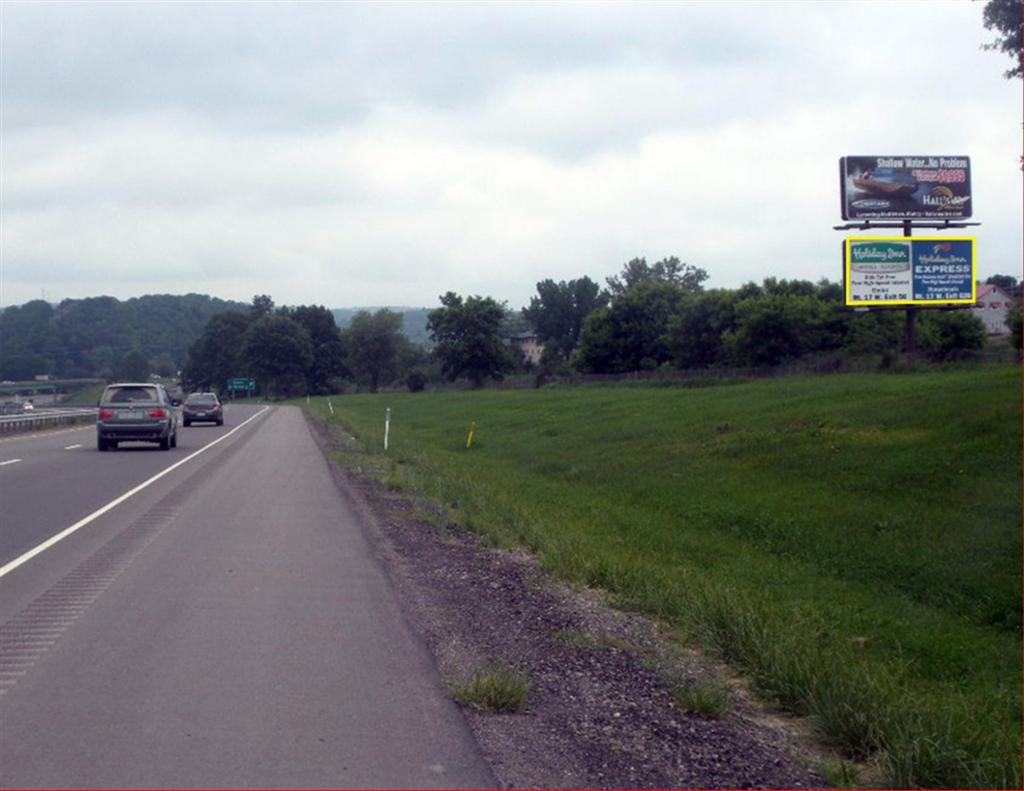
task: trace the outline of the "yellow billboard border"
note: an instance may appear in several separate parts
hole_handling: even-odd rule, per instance
[[[846,306],[854,307],[865,306],[895,306],[920,305],[939,306],[955,304],[975,304],[977,296],[976,259],[976,237],[970,236],[866,236],[862,237],[847,237],[844,241],[844,293]],[[906,242],[910,241],[925,242],[936,241],[940,242],[969,241],[971,246],[971,298],[952,300],[908,300],[850,301],[850,242],[877,241]]]

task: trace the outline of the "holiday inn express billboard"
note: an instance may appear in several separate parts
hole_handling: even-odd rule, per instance
[[[840,158],[841,208],[843,220],[900,220],[933,219],[961,220],[972,216],[969,156],[911,156],[848,156]]]
[[[937,304],[972,304],[975,300],[975,241],[973,237],[850,237],[844,241],[844,275],[846,304],[855,306]]]

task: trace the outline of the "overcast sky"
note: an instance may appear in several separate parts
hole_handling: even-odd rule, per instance
[[[1002,78],[1011,59],[979,48],[994,36],[981,25],[983,2],[932,0],[863,2],[496,3],[0,2],[2,57],[0,301],[6,306],[30,300],[195,292],[247,302],[259,292],[282,304],[436,306],[443,291],[492,296],[516,308],[527,304],[539,279],[606,278],[635,256],[652,262],[672,254],[709,272],[708,287],[733,287],[765,278],[842,279],[838,158],[850,154],[970,155],[979,275],[1021,274],[1021,81]]]

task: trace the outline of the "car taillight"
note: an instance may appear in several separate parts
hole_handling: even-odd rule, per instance
[[[166,417],[166,411],[162,408],[156,408],[148,411],[148,415],[152,418],[162,418]]]
[[[104,420],[109,419],[114,417],[114,414],[113,410],[107,409],[100,409],[98,416],[100,420]]]

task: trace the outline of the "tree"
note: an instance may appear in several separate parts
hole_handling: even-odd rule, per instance
[[[852,355],[875,355],[880,354],[891,360],[898,351],[903,340],[905,331],[904,317],[901,312],[886,310],[876,310],[863,313],[855,313],[846,316],[846,335],[843,341],[843,350]]]
[[[66,356],[54,323],[54,310],[50,304],[42,300],[33,300],[21,306],[12,306],[0,311],[0,370],[5,371],[3,379],[32,378],[36,374],[52,373],[60,366]],[[28,376],[22,376],[27,368]]]
[[[115,372],[115,378],[121,381],[141,382],[148,379],[150,371],[150,364],[148,358],[138,350],[134,350],[127,353],[121,360]]]
[[[294,320],[306,330],[312,345],[312,361],[306,375],[309,391],[315,394],[325,394],[330,392],[330,380],[350,373],[345,364],[345,352],[341,334],[330,311],[321,306],[300,306],[294,309],[282,308],[278,313]]]
[[[246,331],[242,349],[242,355],[248,370],[252,374],[263,391],[273,396],[299,395],[307,390],[306,373],[313,359],[312,344],[308,334],[302,326],[286,316],[266,315],[255,320]]]
[[[704,368],[725,362],[725,352],[722,339],[724,333],[735,329],[737,296],[735,291],[715,290],[695,295],[691,295],[682,300],[679,311],[669,319],[666,332],[666,342],[674,363],[679,369]]]
[[[155,373],[162,377],[167,378],[175,376],[177,372],[177,367],[171,356],[167,352],[162,352],[151,362]]]
[[[201,334],[211,316],[230,309],[245,311],[246,305],[195,294],[173,296],[164,294],[136,297],[123,302],[111,297],[63,300],[56,308],[41,300],[0,310],[0,369],[5,368],[7,359],[34,355],[43,361],[34,373],[51,373],[63,377],[113,376],[125,354],[138,350],[156,365],[159,360],[165,369],[176,370],[184,366],[189,348]]]
[[[225,311],[210,318],[201,334],[189,348],[187,361],[182,371],[182,378],[185,388],[193,390],[219,390],[225,387],[229,378],[245,376],[251,374],[242,353],[246,333],[251,322],[247,314],[234,311]]]
[[[272,315],[274,308],[274,303],[270,295],[255,295],[250,306],[250,310],[252,317],[257,319],[266,316]]]
[[[533,328],[539,339],[545,346],[545,357],[567,361],[578,343],[584,321],[593,311],[608,305],[609,294],[587,277],[574,280],[555,282],[549,278],[536,284],[538,296],[531,298],[529,306],[522,311],[523,315]]]
[[[702,284],[708,277],[706,270],[681,262],[678,258],[673,256],[659,261],[652,266],[648,265],[645,258],[635,258],[625,264],[620,274],[606,279],[612,299],[618,298],[641,283],[667,283],[675,285],[689,293],[696,293],[703,290]]]
[[[987,338],[984,323],[968,309],[954,311],[927,311],[920,319],[918,327],[918,347],[933,360],[940,361],[955,359],[965,351],[976,351],[984,348]]]
[[[741,300],[736,306],[736,329],[725,333],[723,340],[727,353],[733,363],[740,365],[761,366],[774,366],[809,353],[837,348],[842,338],[832,331],[832,309],[813,296],[781,293],[765,293],[764,296]]]
[[[411,393],[422,392],[426,386],[426,377],[424,373],[417,369],[412,369],[406,377],[406,387]]]
[[[461,376],[466,376],[479,388],[487,378],[500,379],[513,365],[510,352],[501,340],[500,329],[505,310],[504,305],[488,297],[470,296],[465,299],[453,292],[448,292],[439,298],[442,306],[428,313],[428,330],[436,346],[433,354],[441,361],[443,375],[452,381]]]
[[[983,45],[984,49],[1004,52],[1014,60],[1015,65],[1003,74],[1008,79],[1024,77],[1022,69],[1022,15],[1024,15],[1024,3],[1020,0],[988,0],[983,11],[983,22],[985,29],[997,31],[997,36],[994,42]]]
[[[399,356],[406,342],[401,330],[402,322],[401,314],[385,309],[381,309],[374,313],[360,311],[354,315],[348,328],[342,333],[346,364],[355,376],[369,384],[371,392],[376,392],[381,384],[397,376]]]
[[[5,356],[0,367],[0,375],[4,380],[15,381],[29,380],[40,373],[44,373],[48,361],[38,355],[27,354],[20,355]]]
[[[819,287],[810,281],[804,280],[788,280],[784,278],[780,280],[774,277],[768,277],[763,281],[762,288],[762,292],[766,294],[815,297],[819,295]]]
[[[677,312],[686,293],[683,288],[671,282],[648,281],[636,284],[605,308],[592,312],[585,322],[572,364],[579,370],[592,373],[618,373],[653,369],[672,359],[667,336],[669,321]]]
[[[1024,321],[1022,321],[1022,309],[1019,303],[1012,307],[1008,316],[1007,322],[1011,330],[1012,346],[1020,353],[1024,344]]]

